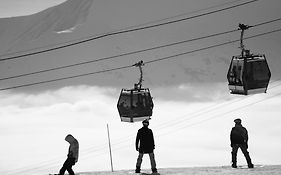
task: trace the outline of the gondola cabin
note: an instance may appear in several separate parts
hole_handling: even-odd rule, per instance
[[[245,50],[245,52],[238,56],[234,56],[232,59],[228,72],[227,76],[229,89],[232,94],[240,94],[245,95],[259,93],[265,93],[267,90],[268,85],[270,80],[271,74],[270,70],[267,63],[265,55],[254,54],[250,54],[250,50]]]
[[[138,89],[139,88],[136,88],[132,89],[122,89],[120,95],[117,105],[118,111],[122,122],[131,122],[142,121],[146,119],[150,119],[152,115],[153,105],[152,96],[151,98],[150,92],[148,88],[144,88]]]

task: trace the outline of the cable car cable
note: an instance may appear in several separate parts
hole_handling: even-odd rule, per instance
[[[219,44],[214,45],[202,48],[190,51],[181,53],[174,55],[161,58],[152,60],[150,61],[145,62],[145,64],[147,64],[155,62],[161,61],[172,58],[188,54],[201,51],[206,50],[217,47],[233,43],[240,41],[241,40],[235,40],[227,42],[226,42]],[[281,30],[281,29],[277,29],[275,30],[274,30],[267,32],[255,35],[248,37],[243,38],[245,39],[249,39],[265,35],[277,32],[280,32]]]
[[[211,112],[212,112],[217,109],[220,109],[221,107],[233,104],[243,101],[252,97],[255,97],[253,96],[248,96],[246,97],[241,99],[237,99],[234,101],[227,102],[226,104],[223,103],[217,104],[214,106],[212,106],[211,104],[210,109],[206,110],[205,109],[201,109],[197,111],[193,112],[190,113],[192,114],[187,114],[183,116],[181,116],[170,121],[168,121],[162,124],[160,124],[161,126],[161,128],[159,129],[169,127],[170,125],[183,124],[181,123],[194,118],[197,118],[197,116],[200,116],[206,113]],[[272,89],[276,87],[281,86],[281,84],[279,84],[269,88],[270,89]],[[185,118],[183,117],[192,115],[196,114],[196,115],[191,117]]]
[[[165,25],[176,23],[192,19],[200,17],[205,16],[227,10],[245,5],[258,1],[259,0],[252,0],[246,2],[228,7],[201,14],[188,17],[171,21],[165,22],[158,24],[136,28],[125,30],[118,31],[104,34],[90,38],[80,41],[68,44],[61,46],[56,47],[40,51],[23,54],[21,55],[8,57],[0,59],[0,62],[3,61],[18,59],[18,58],[30,56],[39,54],[56,50],[72,46],[84,43],[106,37],[111,36],[127,33],[129,33],[142,30],[153,28]]]
[[[280,96],[281,94],[281,93],[277,93],[279,94],[273,95],[271,96],[255,102],[245,105],[241,107],[241,106],[226,112],[222,113],[223,114],[218,114],[214,116],[201,121],[193,124],[187,125],[189,126],[184,126],[180,128],[179,128],[175,131],[178,131],[186,128],[187,127],[193,126],[199,124],[200,124],[207,121],[217,118],[224,116],[226,114],[237,111],[237,109],[240,109],[245,108],[249,106],[254,105],[261,102],[268,100],[277,96]],[[164,135],[170,134],[170,132],[165,134]]]
[[[114,33],[121,30],[127,30],[131,28],[136,28],[141,27],[145,25],[148,25],[168,20],[175,18],[180,17],[207,10],[218,7],[224,6],[230,4],[232,4],[241,1],[245,1],[243,0],[236,0],[234,1],[228,2],[212,6],[206,8],[184,13],[170,17],[165,18],[153,21],[152,21],[145,23],[137,25],[126,27],[122,29],[117,30],[109,32],[110,33]],[[72,40],[60,43],[47,45],[47,46],[38,47],[26,50],[19,51],[15,52],[8,53],[0,55],[0,58],[6,56],[6,57],[10,55],[23,53],[24,52],[30,52],[35,50],[42,49],[50,47],[53,47],[73,42],[76,42],[90,38],[97,37],[97,35],[92,35],[78,39],[74,40]],[[104,34],[99,34],[102,35],[106,35]]]
[[[23,77],[32,75],[39,74],[52,71],[68,68],[97,62],[107,60],[113,59],[119,57],[131,55],[135,54],[149,51],[162,48],[168,47],[181,44],[190,42],[204,39],[222,35],[238,31],[241,29],[237,29],[233,30],[222,32],[204,36],[202,37],[195,38],[181,41],[167,44],[153,47],[145,49],[139,50],[134,51],[121,54],[113,56],[107,57],[102,58],[88,61],[75,63],[76,64],[71,64],[42,70],[37,71],[24,74],[20,74],[18,75],[1,78],[0,77],[0,81]],[[252,27],[255,27],[271,23],[281,20],[281,18],[277,18],[279,19],[276,19],[252,25]]]
[[[13,79],[16,78],[23,77],[31,75],[39,74],[56,70],[58,70],[72,67],[79,66],[86,64],[97,62],[101,61],[108,60],[119,57],[131,55],[135,54],[149,51],[153,50],[167,47],[181,44],[193,41],[204,39],[212,37],[230,33],[237,31],[238,30],[230,30],[232,31],[228,31],[215,34],[197,38],[181,41],[168,44],[145,49],[134,51],[126,53],[108,57],[101,58],[99,59],[82,62],[77,63],[68,65],[62,66],[57,67],[43,70],[33,72],[24,74],[21,74],[13,76],[8,77],[0,78],[0,81],[5,80]]]
[[[106,57],[98,59],[82,62],[77,63],[53,68],[41,70],[24,74],[21,74],[13,76],[8,77],[0,78],[0,81],[5,80],[13,79],[16,78],[23,77],[31,75],[39,74],[56,70],[58,70],[72,67],[79,66],[96,62],[108,60],[113,59],[119,57],[127,56],[140,53],[158,49],[168,47],[185,43],[199,40],[213,37],[225,34],[231,33],[237,31],[237,29],[233,30],[214,34],[196,38],[186,40],[172,43],[167,44],[153,47],[145,49],[139,50],[134,51],[121,54],[108,57]],[[281,19],[281,18],[279,19],[280,21]]]
[[[114,71],[118,70],[125,69],[132,67],[132,65],[127,65],[129,66],[124,66],[110,69],[102,70],[94,72],[90,72],[88,73],[71,76],[54,79],[36,82],[27,84],[23,84],[9,87],[3,88],[0,89],[0,91],[25,87],[49,83],[64,80],[76,78],[97,74]],[[190,54],[196,52],[207,50],[209,49],[218,47],[229,44],[234,43],[241,40],[232,40],[234,41],[230,41],[202,48],[198,49],[173,55],[152,60],[143,63],[146,64],[154,63],[156,62],[165,60],[177,57],[184,55]],[[265,35],[270,34],[281,31],[281,27],[280,29],[272,30],[273,31],[266,32],[251,36],[244,38],[246,39],[244,40],[253,38],[258,37]]]

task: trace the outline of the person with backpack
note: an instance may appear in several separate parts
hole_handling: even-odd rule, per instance
[[[234,120],[235,124],[231,131],[230,138],[232,150],[232,166],[233,168],[237,168],[237,153],[239,148],[240,148],[246,159],[248,166],[248,168],[254,168],[254,166],[252,163],[248,150],[248,132],[246,128],[242,126],[241,122],[242,122],[240,118]]]
[[[79,148],[79,144],[77,140],[70,134],[69,134],[65,137],[65,141],[67,141],[70,145],[68,151],[67,158],[62,167],[60,170],[58,175],[64,175],[66,170],[67,172],[68,170],[69,175],[75,175],[74,171],[72,170],[72,166],[75,165],[75,164],[78,160]]]

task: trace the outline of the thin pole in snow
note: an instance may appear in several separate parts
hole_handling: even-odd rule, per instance
[[[111,169],[112,173],[113,171],[113,163],[112,158],[111,145],[110,140],[109,127],[107,123],[107,129],[108,139],[109,147],[110,155]]]

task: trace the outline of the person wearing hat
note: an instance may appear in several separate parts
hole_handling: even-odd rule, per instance
[[[248,168],[254,168],[254,166],[252,163],[248,150],[248,133],[246,128],[242,126],[240,118],[234,120],[235,124],[236,125],[232,128],[230,136],[232,151],[232,166],[233,168],[237,168],[237,153],[239,148],[240,148],[246,159],[248,166]]]
[[[135,173],[140,173],[142,160],[144,154],[148,154],[150,158],[151,168],[153,173],[157,173],[156,164],[155,159],[154,152],[153,152],[155,148],[154,139],[152,130],[148,128],[149,122],[148,120],[144,120],[143,123],[142,121],[143,127],[138,130],[135,143],[136,149],[139,153],[137,160]]]
[[[79,148],[79,144],[77,140],[70,134],[69,134],[65,137],[65,141],[67,141],[70,145],[68,151],[68,153],[67,158],[62,167],[60,170],[58,175],[64,175],[65,171],[68,171],[69,175],[75,175],[75,174],[72,169],[72,167],[78,160]]]

